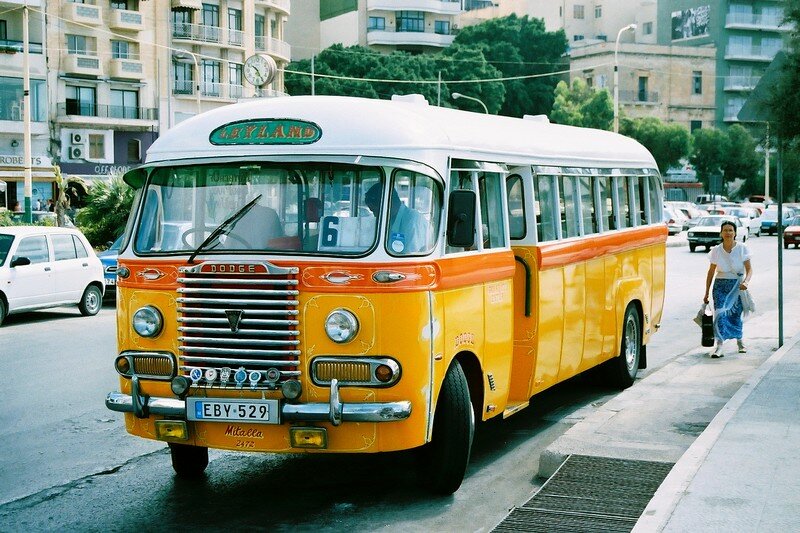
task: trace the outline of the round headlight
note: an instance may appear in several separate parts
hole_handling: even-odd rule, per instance
[[[359,326],[356,316],[351,312],[345,309],[337,309],[329,314],[325,322],[325,330],[329,338],[336,343],[345,343],[350,341],[355,337],[358,332]]]
[[[145,306],[136,311],[133,316],[132,323],[134,330],[140,335],[144,337],[155,337],[161,332],[163,324],[163,319],[159,310],[152,306]]]

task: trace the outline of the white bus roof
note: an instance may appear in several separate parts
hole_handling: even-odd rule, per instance
[[[178,160],[206,159],[212,157],[326,155],[368,156],[408,159],[432,165],[444,157],[452,157],[519,164],[652,168],[657,167],[650,153],[634,139],[606,131],[557,125],[541,121],[475,113],[428,105],[421,97],[405,100],[382,100],[332,96],[299,96],[295,97],[262,98],[218,108],[184,121],[161,136],[147,151],[146,165]],[[319,139],[308,144],[211,144],[210,135],[224,124],[259,119],[282,119],[309,122],[319,127]]]

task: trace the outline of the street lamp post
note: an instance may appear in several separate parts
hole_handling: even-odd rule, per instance
[[[629,24],[619,30],[616,38],[614,54],[614,69],[613,73],[614,81],[614,102],[613,131],[618,133],[619,123],[619,84],[618,61],[618,51],[620,38],[622,33],[629,30],[635,30],[637,26],[634,24]]]
[[[32,223],[32,169],[30,109],[31,110],[29,48],[29,14],[27,1],[23,7],[23,157],[24,179],[24,220],[29,223]]]
[[[177,59],[180,62],[185,62],[187,55],[192,58],[194,65],[194,74],[195,82],[194,90],[196,101],[196,112],[199,116],[201,112],[200,79],[200,69],[198,60],[196,54],[187,50],[181,49],[173,53],[173,58]]]
[[[483,103],[480,99],[462,94],[457,92],[453,92],[450,96],[454,99],[459,99],[461,98],[474,101],[480,104],[483,108],[485,113],[489,114],[487,106]]]

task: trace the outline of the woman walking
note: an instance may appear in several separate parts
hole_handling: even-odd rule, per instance
[[[712,248],[709,254],[710,265],[707,273],[704,303],[708,303],[713,279],[714,321],[716,344],[711,354],[712,358],[723,357],[722,344],[726,339],[736,339],[739,353],[745,353],[746,349],[742,340],[742,313],[743,309],[739,291],[747,290],[752,274],[749,250],[744,244],[735,243],[736,225],[730,221],[724,221],[721,226],[722,243]]]

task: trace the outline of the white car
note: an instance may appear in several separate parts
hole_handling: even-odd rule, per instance
[[[707,252],[711,247],[722,242],[721,231],[721,224],[726,221],[733,222],[737,227],[735,241],[744,243],[747,239],[747,230],[742,224],[740,219],[732,216],[724,215],[709,215],[700,219],[695,227],[691,229],[687,232],[687,236],[690,252],[694,252],[698,246],[704,246]]]
[[[104,289],[104,277],[102,264],[83,234],[76,229],[40,226],[15,226],[11,227],[0,227],[0,325],[8,314],[60,306],[77,305],[84,316],[96,315],[101,308]]]
[[[760,236],[761,232],[761,222],[762,220],[757,210],[750,207],[733,207],[726,210],[728,215],[737,217],[748,230],[748,235]]]

